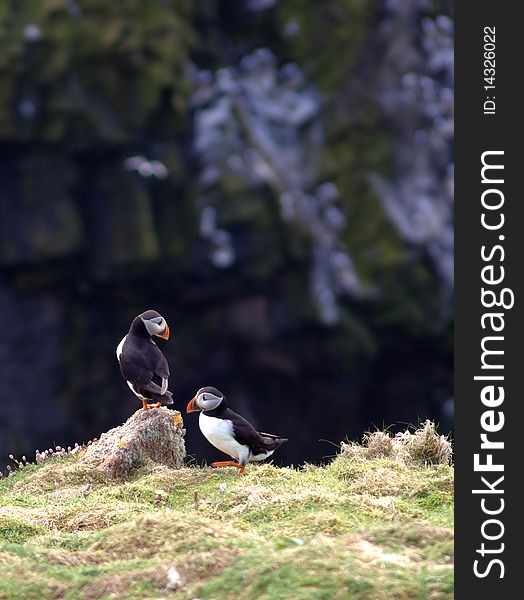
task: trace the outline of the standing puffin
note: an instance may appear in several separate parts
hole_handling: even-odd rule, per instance
[[[257,432],[251,424],[242,417],[228,408],[225,395],[214,387],[208,386],[200,389],[188,404],[186,413],[200,411],[199,426],[203,434],[211,444],[234,459],[233,461],[212,462],[211,467],[233,466],[237,467],[241,475],[247,463],[253,461],[261,461],[272,455],[275,450],[289,440],[272,434]]]
[[[163,317],[157,312],[153,310],[147,310],[136,317],[131,324],[128,334],[122,339],[117,348],[116,353],[122,374],[131,390],[142,402],[143,410],[173,404],[172,394],[168,390],[169,368],[166,358],[152,339],[152,335],[168,340],[170,333],[169,326]]]

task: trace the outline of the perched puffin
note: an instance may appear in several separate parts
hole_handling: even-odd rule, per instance
[[[289,440],[272,434],[257,432],[251,424],[242,417],[228,408],[226,399],[224,394],[214,387],[208,386],[200,389],[187,405],[186,413],[200,411],[199,426],[203,434],[211,444],[234,459],[233,461],[212,462],[211,467],[233,466],[237,467],[240,474],[244,472],[246,464],[253,461],[261,461],[272,455],[275,450]]]
[[[168,389],[168,380],[170,375],[168,363],[165,357],[153,340],[152,335],[168,340],[170,335],[169,326],[163,317],[157,312],[153,310],[147,310],[136,317],[131,324],[128,334],[122,339],[117,348],[116,353],[122,374],[131,390],[142,402],[143,410],[173,404],[172,394]]]

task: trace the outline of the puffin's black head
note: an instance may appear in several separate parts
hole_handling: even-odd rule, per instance
[[[207,411],[212,410],[225,403],[225,395],[216,388],[211,386],[205,386],[207,387],[200,388],[193,398],[188,404],[186,410],[187,413],[199,411]]]
[[[139,315],[133,322],[133,325],[142,323],[147,333],[151,336],[155,335],[164,339],[169,339],[170,333],[169,327],[165,319],[155,310],[147,310]]]

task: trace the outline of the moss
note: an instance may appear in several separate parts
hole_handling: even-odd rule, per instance
[[[41,2],[28,2],[22,7],[12,5],[3,20],[6,35],[2,37],[0,73],[9,85],[0,100],[0,114],[5,120],[0,122],[0,133],[23,138],[37,136],[49,141],[55,141],[75,132],[85,140],[98,137],[108,142],[121,143],[133,132],[147,126],[148,118],[157,107],[165,89],[174,89],[179,96],[184,85],[175,85],[184,79],[182,67],[192,35],[186,20],[190,12],[190,3],[171,0],[161,5],[145,5],[129,0],[113,5],[104,5],[95,0],[88,0],[75,9],[64,2],[45,0]],[[28,98],[34,101],[34,119],[24,119],[16,109],[23,100]],[[28,23],[39,29],[35,38],[28,40],[25,31]]]
[[[51,259],[77,257],[80,252],[87,252],[91,268],[101,278],[122,265],[147,263],[159,259],[160,247],[155,226],[151,191],[139,177],[125,172],[122,161],[148,138],[154,147],[156,141],[168,140],[165,162],[180,173],[180,161],[174,139],[182,121],[186,118],[188,87],[185,70],[193,37],[190,20],[191,2],[174,0],[145,6],[132,0],[106,5],[96,0],[87,0],[78,5],[54,0],[29,1],[22,5],[14,3],[3,5],[0,29],[0,155],[4,147],[6,157],[0,160],[2,178],[6,183],[0,203],[0,252],[3,264],[13,266],[29,262],[41,264]]]
[[[326,93],[331,96],[342,88],[348,77],[358,63],[364,46],[368,39],[369,33],[378,4],[375,0],[330,0],[320,3],[309,0],[305,2],[293,0],[279,4],[278,17],[283,30],[290,19],[299,25],[297,36],[292,37],[291,46],[291,53],[298,62],[302,63],[306,62],[312,65],[315,78],[319,82]]]
[[[369,181],[370,173],[377,173],[387,178],[391,176],[394,149],[391,131],[386,128],[373,94],[378,73],[376,51],[379,44],[380,3],[363,0],[332,0],[322,3],[293,1],[279,4],[276,15],[283,31],[290,22],[297,31],[289,39],[287,49],[291,57],[308,72],[323,94],[325,107],[322,120],[326,131],[326,140],[319,181],[334,181],[340,194],[340,205],[348,224],[341,237],[352,257],[361,281],[376,291],[374,312],[380,320],[374,323],[366,319],[363,336],[371,340],[379,339],[375,349],[380,353],[387,344],[387,335],[376,336],[376,329],[384,327],[385,321],[403,328],[416,328],[418,336],[431,322],[442,329],[450,326],[447,318],[438,312],[431,299],[438,297],[438,289],[433,276],[427,265],[413,259],[405,243],[390,221]],[[359,308],[343,302],[342,324],[358,319]]]

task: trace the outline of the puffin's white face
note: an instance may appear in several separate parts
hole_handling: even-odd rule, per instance
[[[164,318],[160,316],[149,319],[144,319],[142,316],[142,320],[148,332],[151,336],[155,335],[165,339],[169,339],[169,328]]]
[[[212,410],[218,407],[224,399],[224,395],[220,391],[215,388],[207,387],[199,389],[194,398],[188,403],[187,412],[204,411]]]
[[[212,410],[219,406],[223,399],[223,396],[217,395],[213,392],[208,391],[204,388],[197,393],[196,398],[196,404],[203,410]]]

